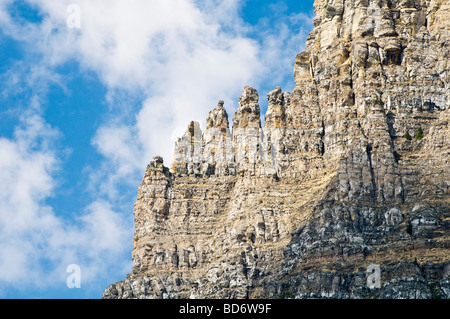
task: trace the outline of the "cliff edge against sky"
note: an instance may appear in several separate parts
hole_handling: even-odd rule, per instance
[[[197,122],[191,122],[186,132],[175,144],[172,168],[165,167],[162,157],[155,157],[146,169],[134,209],[135,229],[132,272],[123,281],[109,285],[102,298],[270,298],[285,297],[308,298],[450,298],[450,88],[450,3],[445,0],[316,0],[314,27],[307,40],[306,50],[297,55],[294,68],[295,88],[290,94],[277,87],[267,96],[269,106],[262,125],[257,91],[247,85],[238,101],[239,107],[231,120],[221,102],[208,115],[204,133]],[[370,265],[380,266],[380,287],[368,287],[366,271]]]

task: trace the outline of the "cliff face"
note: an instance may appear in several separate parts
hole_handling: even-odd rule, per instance
[[[198,123],[190,123],[184,136],[176,142],[171,170],[165,167],[161,158],[156,157],[146,169],[135,206],[135,231],[133,255],[133,270],[124,281],[110,285],[104,292],[103,298],[274,298],[278,297],[323,298],[450,298],[450,87],[450,3],[446,0],[316,0],[315,27],[307,39],[306,51],[297,55],[294,70],[296,87],[291,94],[277,87],[268,95],[269,107],[262,127],[256,89],[245,87],[232,121],[232,131],[222,102],[208,115],[206,131],[202,132]],[[380,266],[380,286],[373,288],[367,282],[368,265]]]

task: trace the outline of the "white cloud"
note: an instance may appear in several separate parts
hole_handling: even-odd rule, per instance
[[[242,88],[247,82],[256,82],[263,68],[258,55],[260,48],[257,42],[238,33],[244,28],[237,15],[238,1],[203,2],[199,7],[196,2],[188,0],[130,1],[86,1],[75,1],[81,8],[81,29],[69,29],[65,24],[68,15],[66,10],[71,1],[32,0],[42,10],[44,18],[40,28],[17,25],[8,19],[4,22],[16,37],[27,41],[38,51],[42,53],[45,65],[56,65],[75,58],[83,68],[96,71],[109,89],[142,90],[148,96],[137,118],[138,137],[146,156],[151,153],[160,152],[170,161],[172,131],[186,127],[190,117],[203,119],[218,99],[229,99],[230,110]],[[155,135],[163,142],[154,144],[147,142],[156,140]],[[28,38],[24,34],[32,34]],[[140,118],[145,115],[150,118]]]
[[[49,227],[55,226],[55,220],[49,212],[49,208],[43,203],[46,197],[51,196],[54,186],[51,176],[57,161],[52,151],[48,149],[45,142],[39,141],[42,139],[46,140],[54,134],[37,116],[30,116],[25,124],[24,128],[16,130],[15,140],[0,139],[0,186],[0,240],[1,246],[0,281],[11,282],[22,281],[24,277],[32,276],[30,269],[38,257],[35,244],[42,245],[42,232]]]
[[[2,182],[0,185],[0,196],[2,204],[1,209],[2,226],[5,228],[1,233],[3,235],[13,234],[27,226],[34,216],[31,213],[39,208],[39,202],[51,195],[53,187],[52,180],[50,176],[57,161],[53,153],[46,147],[48,136],[55,135],[36,115],[27,120],[26,127],[21,129],[16,130],[16,142],[6,139],[0,139],[0,179]],[[42,147],[40,151],[34,149]],[[38,142],[42,137],[44,141]],[[10,226],[8,228],[4,227],[6,225]]]
[[[90,172],[90,190],[111,199],[116,199],[120,198],[120,192],[118,188],[122,187],[126,184],[135,182],[134,176],[138,167],[142,173],[146,166],[146,162],[142,155],[141,146],[137,140],[132,128],[125,125],[111,123],[110,126],[102,126],[97,132],[92,141],[98,152],[104,156],[108,160],[99,167]],[[137,180],[135,184],[137,190]]]
[[[29,114],[23,117],[23,127],[17,129],[13,139],[0,138],[0,222],[0,284],[5,288],[9,285],[16,287],[40,288],[58,285],[65,282],[66,276],[65,267],[72,263],[79,263],[82,267],[84,280],[95,282],[103,275],[107,276],[111,267],[122,270],[128,263],[123,258],[123,253],[129,251],[129,245],[122,239],[131,237],[131,220],[114,211],[109,204],[100,200],[93,202],[75,222],[70,222],[62,216],[58,216],[54,210],[46,204],[45,200],[53,195],[57,184],[52,176],[58,168],[59,162],[55,153],[53,143],[58,134],[36,114]],[[0,297],[7,292],[0,289]]]
[[[26,38],[38,51],[42,52],[45,63],[49,65],[59,64],[75,58],[83,68],[96,72],[110,90],[141,90],[146,95],[146,99],[137,115],[135,123],[128,123],[130,131],[137,132],[136,143],[141,143],[142,155],[147,157],[161,153],[167,162],[171,161],[172,144],[175,132],[179,134],[191,119],[203,122],[208,112],[219,99],[224,99],[231,114],[237,105],[237,98],[245,84],[257,87],[270,83],[273,87],[286,84],[286,73],[291,80],[289,89],[293,89],[292,72],[295,55],[302,47],[306,33],[304,26],[311,26],[311,18],[303,14],[279,15],[284,10],[274,7],[273,21],[261,21],[257,27],[248,26],[238,15],[242,1],[145,0],[125,1],[121,0],[75,1],[31,0],[42,10],[44,18],[39,30],[36,26],[18,26],[8,19],[6,24],[18,38]],[[81,29],[70,29],[66,26],[67,8],[70,3],[77,3],[81,9]],[[260,43],[246,35],[246,31],[256,31],[260,33]],[[27,39],[25,34],[32,34]],[[263,103],[265,98],[261,91]]]

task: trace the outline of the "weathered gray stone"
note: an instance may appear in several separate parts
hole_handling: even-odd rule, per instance
[[[316,0],[314,27],[306,42],[306,51],[297,55],[294,68],[295,90],[283,93],[279,86],[268,94],[269,106],[262,129],[258,93],[252,88],[245,86],[230,131],[227,114],[221,101],[208,116],[204,134],[196,122],[190,123],[184,136],[176,142],[171,173],[165,169],[161,158],[156,157],[146,170],[134,210],[136,225],[133,254],[133,270],[124,281],[113,284],[105,290],[103,298],[437,298],[450,298],[450,94],[449,87],[450,65],[450,2],[441,0],[379,1],[355,0]],[[381,274],[380,288],[367,286],[368,265],[379,265]]]

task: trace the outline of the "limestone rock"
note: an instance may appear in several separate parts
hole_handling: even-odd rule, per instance
[[[174,172],[185,175],[188,174],[194,175],[195,174],[199,175],[201,173],[201,169],[203,149],[203,141],[201,128],[199,122],[192,121],[188,126],[187,130],[183,136],[183,137],[178,139],[175,144],[173,161],[172,168]]]
[[[113,284],[104,291],[105,298],[450,298],[450,65],[450,2],[440,0],[376,1],[360,0],[315,0],[314,29],[307,38],[305,51],[296,56],[294,70],[295,90],[283,93],[279,86],[268,94],[269,105],[262,129],[258,92],[251,87],[245,86],[230,128],[227,115],[222,102],[208,115],[204,134],[196,122],[189,123],[187,132],[176,142],[171,173],[165,169],[161,158],[155,157],[146,170],[134,210],[136,225],[133,254],[133,270],[124,281]],[[378,265],[380,270],[380,288],[374,288],[367,284],[369,265]]]
[[[239,106],[233,117],[233,140],[235,159],[238,172],[248,172],[256,173],[256,167],[261,161],[261,144],[262,140],[261,123],[259,101],[259,96],[256,90],[248,86],[245,86],[241,97],[239,97]]]
[[[233,164],[234,160],[234,156],[232,138],[231,132],[229,126],[228,115],[224,107],[223,108],[224,102],[219,100],[217,108],[210,112],[206,120],[206,129],[203,137],[204,141],[203,156],[204,167],[202,171],[208,176],[213,175],[221,176],[231,174],[235,174],[235,169]]]

